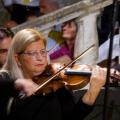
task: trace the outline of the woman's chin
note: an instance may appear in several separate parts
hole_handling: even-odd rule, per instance
[[[34,72],[34,76],[41,75],[44,71],[45,69],[41,70],[37,70]]]

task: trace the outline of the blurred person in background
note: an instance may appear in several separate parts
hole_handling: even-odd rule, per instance
[[[10,29],[17,26],[18,25],[15,21],[11,20],[6,20],[8,21],[5,21],[3,26]]]
[[[26,21],[27,17],[30,13],[33,14],[35,15],[33,16],[38,16],[40,15],[39,8],[39,0],[3,0],[4,5],[7,10],[8,10],[11,15],[11,20],[15,21],[17,24],[20,24]]]
[[[0,69],[2,67],[6,60],[6,58],[8,51],[9,48],[12,40],[12,38],[14,34],[10,29],[2,27],[1,29],[0,27]]]
[[[53,26],[49,33],[48,32],[48,37],[47,50],[49,51],[54,48],[55,51],[57,47],[58,49],[59,44],[63,42],[61,35],[62,34],[61,31],[61,24],[60,24]],[[63,1],[61,0],[41,0],[39,1],[40,7],[40,15],[45,15],[55,11],[63,7],[64,5],[63,6]]]
[[[50,54],[50,58],[51,62],[58,62],[62,63],[67,64],[73,60],[74,52],[74,46],[76,38],[78,28],[76,23],[74,19],[72,20],[70,20],[64,23],[63,22],[62,29],[62,37],[64,41],[57,50]]]

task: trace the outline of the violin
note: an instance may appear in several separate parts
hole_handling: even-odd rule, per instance
[[[80,55],[77,57],[72,61],[65,66],[64,67],[60,65],[48,65],[46,68],[45,72],[41,75],[34,77],[33,80],[35,83],[39,84],[39,87],[37,88],[35,93],[34,94],[41,92],[44,94],[56,91],[58,89],[64,86],[68,89],[74,88],[81,87],[85,86],[89,81],[88,76],[87,77],[79,75],[76,75],[78,76],[72,74],[72,75],[68,74],[67,76],[68,72],[63,72],[63,70],[64,70],[75,63],[79,58],[80,60],[80,57],[86,53],[89,49],[93,48],[94,45],[91,46],[87,49]],[[74,69],[76,68],[74,67],[73,67]],[[47,79],[46,77],[47,75]],[[76,82],[77,80],[77,84]],[[58,72],[55,72],[56,71]],[[55,80],[56,79],[58,80]]]
[[[92,68],[88,67],[90,66],[84,65],[84,70],[82,70],[83,68],[83,64],[81,69],[81,65],[75,65],[72,67],[68,67],[63,70],[61,69],[65,68],[60,64],[56,63],[55,64],[51,64],[47,66],[45,71],[40,75],[33,78],[33,81],[36,83],[40,86],[37,91],[38,93],[42,92],[44,94],[51,93],[49,92],[54,92],[60,88],[62,87],[66,87],[66,89],[73,90],[81,89],[82,88],[88,84],[90,79],[91,73],[90,69]]]
[[[34,82],[38,84],[39,86],[37,90],[36,89],[36,93],[43,93],[41,94],[45,95],[49,93],[54,92],[59,89],[59,88],[64,87],[69,90],[76,90],[80,89],[84,87],[89,83],[92,72],[92,67],[88,65],[75,65],[71,67],[66,67],[68,68],[62,69],[64,68],[61,64],[55,63],[56,64],[51,64],[47,66],[45,71],[40,75],[33,78]],[[116,80],[120,80],[120,76],[114,73],[115,74],[111,74],[110,78]]]

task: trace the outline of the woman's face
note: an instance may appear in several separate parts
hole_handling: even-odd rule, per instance
[[[28,77],[33,77],[37,75],[39,75],[44,71],[47,64],[47,54],[44,43],[42,43],[44,42],[40,40],[35,42],[34,42],[27,46],[24,52],[24,53],[21,54],[18,58],[18,64],[23,70],[25,76]]]
[[[65,39],[71,39],[69,40],[74,39],[75,39],[77,30],[77,27],[74,21],[70,22],[67,22],[63,24],[62,29],[62,33],[63,31],[62,37]]]

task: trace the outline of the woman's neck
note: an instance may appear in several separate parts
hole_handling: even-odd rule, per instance
[[[70,40],[66,40],[66,43],[70,51],[71,50],[74,48],[74,44],[75,40],[71,39],[73,40],[68,39]]]
[[[23,73],[24,77],[24,78],[28,79],[32,79],[32,75],[25,72]]]

